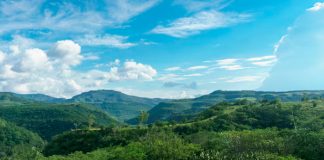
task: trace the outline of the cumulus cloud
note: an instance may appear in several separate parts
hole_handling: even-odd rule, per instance
[[[58,62],[68,66],[74,66],[80,64],[83,57],[81,54],[81,49],[80,45],[70,40],[63,40],[57,42],[49,53],[50,53],[49,56],[50,56],[56,60],[58,60]]]
[[[181,38],[200,33],[201,31],[219,28],[227,27],[240,23],[249,21],[251,17],[252,16],[248,14],[230,13],[223,13],[216,10],[210,10],[208,11],[203,11],[196,13],[193,15],[188,17],[180,18],[164,26],[160,25],[156,27],[151,31],[152,33],[169,35],[170,36],[174,37]]]
[[[125,79],[139,79],[152,80],[153,78],[157,73],[157,72],[155,69],[148,65],[143,65],[145,64],[138,63],[134,61],[126,61],[123,66],[122,68],[116,68],[118,73],[119,73],[119,76]]]
[[[17,63],[13,65],[12,70],[18,72],[29,72],[33,71],[33,72],[41,70],[44,68],[48,68],[49,69],[51,68],[47,55],[43,50],[35,48],[36,49],[28,49],[21,55],[21,60],[17,62]]]
[[[314,12],[318,11],[324,8],[324,2],[318,2],[314,4],[313,7],[312,7],[308,9],[307,10],[307,11]]]
[[[54,96],[65,97],[73,96],[74,95],[87,90],[105,87],[109,83],[116,81],[129,80],[152,80],[154,76],[156,76],[157,72],[154,68],[148,65],[129,60],[120,65],[121,61],[117,60],[110,66],[107,65],[105,71],[99,70],[81,71],[77,71],[71,68],[81,63],[84,59],[81,53],[81,47],[73,41],[69,40],[65,40],[56,42],[48,52],[38,48],[31,48],[23,49],[18,46],[12,47],[16,49],[9,49],[7,53],[0,51],[0,90],[21,93],[42,93]]]

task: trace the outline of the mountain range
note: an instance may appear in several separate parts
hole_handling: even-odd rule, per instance
[[[148,123],[152,123],[161,120],[177,120],[188,115],[198,113],[220,102],[226,101],[229,102],[241,99],[256,100],[274,100],[279,99],[285,102],[291,101],[292,102],[300,101],[304,98],[319,98],[324,97],[324,91],[298,91],[278,92],[256,91],[226,91],[218,90],[206,95],[190,99],[174,99],[176,100],[153,98],[146,98],[128,95],[114,90],[98,90],[81,93],[69,99],[57,98],[41,94],[19,94],[4,92],[0,94],[0,100],[10,99],[12,102],[23,101],[34,101],[44,103],[66,104],[77,103],[85,104],[105,112],[105,113],[121,122],[127,121],[125,122],[132,124],[137,124],[137,117],[142,110],[149,113]]]

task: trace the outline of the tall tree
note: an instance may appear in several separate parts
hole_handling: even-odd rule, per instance
[[[139,125],[144,125],[142,124],[146,123],[149,117],[149,113],[144,111],[141,111],[139,117],[138,116]]]

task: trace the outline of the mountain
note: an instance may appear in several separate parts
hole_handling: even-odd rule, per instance
[[[66,101],[66,99],[62,98],[57,98],[42,94],[15,94],[16,96],[21,98],[24,99],[28,100],[41,102],[54,103],[62,103]]]
[[[278,92],[251,91],[224,91],[218,90],[210,94],[199,97],[193,99],[189,99],[175,100],[167,102],[162,102],[160,103],[149,111],[149,116],[148,123],[152,123],[161,120],[175,120],[180,119],[177,117],[185,117],[185,115],[190,114],[198,113],[209,108],[217,103],[225,101],[230,102],[242,99],[257,100],[274,100],[279,99],[285,102],[295,102],[300,101],[304,98],[312,98],[310,99],[319,98],[324,98],[324,91],[300,91]],[[137,119],[131,119],[126,122],[133,124],[137,123]]]
[[[0,99],[6,100],[10,100],[11,103],[16,102],[33,102],[56,103],[64,104],[73,103],[81,103],[90,105],[104,111],[110,115],[123,122],[123,121],[128,119],[133,118],[139,115],[140,111],[147,111],[149,110],[161,102],[165,102],[170,100],[165,99],[153,98],[145,98],[133,96],[128,95],[117,91],[109,90],[98,90],[92,91],[82,93],[73,97],[69,99],[57,98],[42,94],[17,94],[8,92],[4,92],[0,93]]]
[[[88,126],[90,115],[95,127],[112,125],[119,124],[116,120],[112,118],[105,113],[99,110],[92,106],[86,104],[68,103],[64,104],[60,104],[52,103],[54,104],[40,102],[28,101],[21,99],[13,94],[4,93],[6,94],[0,94],[0,117],[8,121],[12,122],[21,127],[26,128],[38,134],[47,141],[53,136],[62,132],[77,128],[84,128]]]
[[[39,149],[43,147],[45,144],[41,138],[36,134],[31,132],[24,128],[16,126],[15,124],[6,121],[2,119],[0,119],[0,160],[4,156],[10,155],[11,151],[14,150],[15,147],[19,146],[24,145],[37,148]]]
[[[123,121],[127,119],[133,118],[139,115],[140,111],[147,111],[149,110],[159,103],[164,101],[168,101],[169,100],[161,99],[157,99],[145,98],[127,95],[117,91],[109,90],[98,90],[96,91],[89,91],[73,97],[66,102],[69,102],[86,103],[97,107],[107,112],[108,114],[113,116],[117,118],[118,120]]]

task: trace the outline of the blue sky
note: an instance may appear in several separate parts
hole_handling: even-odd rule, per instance
[[[0,90],[21,93],[42,93],[58,97],[69,97],[85,91],[99,89],[112,89],[138,96],[172,98],[187,98],[209,93],[215,90],[275,90],[324,89],[323,41],[324,33],[323,29],[324,3],[314,0],[301,1],[295,0],[165,0],[65,0],[58,1],[44,0],[1,0],[0,8]]]

